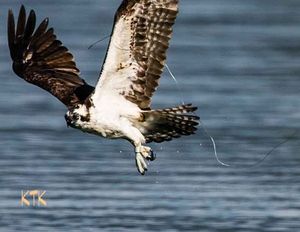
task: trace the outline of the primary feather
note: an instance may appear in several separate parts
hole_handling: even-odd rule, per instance
[[[23,5],[20,9],[17,25],[15,30],[15,23],[12,11],[10,9],[8,16],[8,41],[11,57],[13,61],[13,69],[16,74],[26,81],[40,87],[49,92],[70,108],[79,103],[83,103],[86,98],[93,92],[94,88],[88,85],[84,80],[79,77],[79,71],[75,63],[72,55],[68,50],[56,37],[53,28],[48,29],[48,18],[44,19],[35,31],[36,19],[35,11],[31,10],[27,20],[26,19],[26,12]]]

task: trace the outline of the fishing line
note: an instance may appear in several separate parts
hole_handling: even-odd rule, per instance
[[[295,130],[288,138],[281,142],[275,145],[270,151],[265,154],[263,158],[251,165],[244,166],[244,168],[249,168],[254,167],[259,165],[263,162],[275,151],[280,147],[288,142],[293,139],[293,137],[297,134],[297,130]],[[206,128],[206,127],[201,119],[199,119],[201,127],[202,125],[203,130],[207,137],[209,137],[211,142],[212,142],[214,153],[215,158],[218,163],[223,166],[228,167],[239,167],[239,165],[230,165],[220,160],[217,150],[216,142],[215,141]],[[183,100],[182,89],[181,89],[177,80],[175,76],[167,64],[165,64],[165,66],[176,86],[177,90],[180,94],[180,96],[182,104],[185,104]],[[111,37],[108,35],[90,45],[88,48],[89,50],[97,44]],[[125,50],[125,49],[120,48],[120,49]]]
[[[214,139],[208,132],[204,124],[201,119],[199,119],[200,125],[202,125],[204,132],[210,139],[213,145],[214,153],[216,159],[218,163],[222,165],[223,166],[229,167],[230,165],[223,162],[219,159],[217,151],[216,144]],[[181,89],[177,80],[175,76],[172,72],[167,64],[165,64],[166,68],[176,85],[177,91],[180,93],[182,104],[184,104],[182,92],[182,89]]]
[[[244,167],[241,168],[250,168],[255,167],[259,165],[263,162],[275,151],[280,147],[288,142],[293,139],[293,137],[297,134],[297,130],[295,130],[288,138],[275,145],[271,150],[264,155],[264,157],[253,164],[244,166]],[[214,153],[215,158],[220,165],[227,167],[240,167],[240,165],[230,165],[220,160],[218,155],[217,148],[214,138],[209,134],[204,124],[200,118],[199,120],[201,127],[202,125],[203,130],[207,137],[209,137],[212,144],[213,145]],[[181,98],[182,99],[182,95],[182,91],[177,80],[174,75],[171,71],[167,64],[165,65],[168,71],[176,85],[178,91],[180,92]],[[184,105],[184,101],[182,100],[182,101]]]
[[[90,45],[88,48],[89,49],[90,49],[96,45],[97,44],[111,37],[111,35],[107,35],[109,36],[106,36]],[[123,48],[119,45],[115,42],[117,41],[112,41],[116,47],[117,49],[125,51],[129,51],[130,49]]]
[[[88,48],[89,49],[93,48],[95,45],[111,37],[110,36],[109,34],[108,36],[106,36],[99,40],[90,45]]]
[[[221,161],[218,156],[216,145],[214,138],[207,132],[206,127],[205,127],[203,122],[199,118],[200,125],[202,125],[202,127],[205,133],[210,139],[213,145],[214,153],[216,159],[218,163],[224,166],[228,167],[231,166]],[[181,97],[181,100],[183,105],[185,104],[183,100],[182,89],[181,89],[177,80],[175,76],[172,72],[167,64],[165,64],[167,70],[171,76],[174,81],[176,85],[177,90],[179,93]]]
[[[167,70],[171,76],[176,85],[177,91],[179,92],[181,100],[181,103],[184,105],[185,104],[183,100],[183,97],[181,88],[180,88],[177,80],[167,64],[165,64],[165,66],[167,69]]]
[[[281,146],[293,139],[293,137],[297,134],[297,130],[296,130],[289,136],[288,137],[288,138],[274,146],[262,159],[251,165],[247,166],[248,167],[253,167],[258,166],[268,157],[276,150]]]
[[[209,135],[205,127],[206,126],[204,126],[202,121],[199,122],[203,125],[203,128],[206,134],[210,139],[213,145],[215,158],[216,158],[217,162],[223,166],[230,167],[230,165],[223,162],[219,159],[217,151],[216,144],[213,137]]]

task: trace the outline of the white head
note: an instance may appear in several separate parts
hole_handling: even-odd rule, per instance
[[[74,108],[69,110],[65,115],[65,119],[67,123],[67,126],[80,129],[84,127],[84,125],[88,123],[90,120],[90,116],[89,111],[86,106],[87,105],[81,104],[79,104],[74,107]]]

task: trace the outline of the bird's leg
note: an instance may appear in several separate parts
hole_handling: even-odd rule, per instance
[[[135,153],[136,157],[135,158],[136,162],[136,166],[140,174],[144,175],[147,170],[147,160],[154,160],[154,155],[150,147],[144,146],[141,145],[145,143],[145,139],[142,133],[136,128],[131,125],[126,123],[125,125],[124,123],[124,129],[123,131],[126,139],[132,143],[132,144],[135,148]]]

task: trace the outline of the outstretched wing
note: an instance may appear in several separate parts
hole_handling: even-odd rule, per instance
[[[26,14],[24,6],[21,6],[18,19],[17,25],[15,30],[15,22],[12,10],[9,10],[8,17],[8,41],[11,57],[13,61],[13,70],[17,75],[28,82],[38,86],[51,93],[68,107],[70,108],[75,105],[82,102],[93,92],[94,88],[86,84],[84,80],[79,77],[79,71],[77,68],[72,55],[65,46],[64,47],[60,41],[56,39],[53,28],[47,29],[48,25],[48,19],[46,18],[35,31],[36,19],[35,11],[31,10],[26,22]]]
[[[169,42],[172,32],[172,27],[175,21],[178,11],[178,0],[123,0],[115,16],[115,21],[110,43],[100,77],[93,99],[105,95],[114,95],[119,94],[137,105],[142,109],[150,109],[151,98],[158,85],[159,79],[164,67],[166,58],[166,52],[169,46]]]

